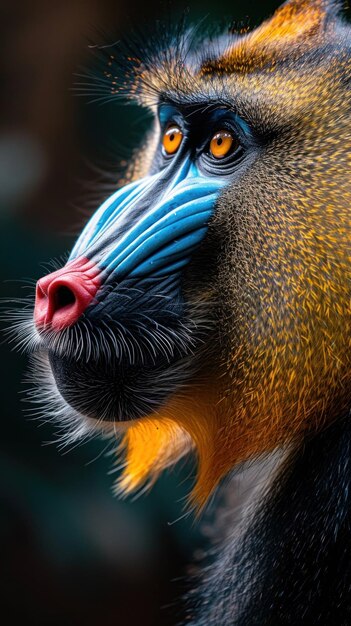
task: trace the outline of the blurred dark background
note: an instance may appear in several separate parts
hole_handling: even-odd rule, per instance
[[[20,620],[28,626],[81,625],[167,626],[181,622],[185,613],[181,597],[187,586],[186,578],[193,555],[206,549],[206,539],[200,525],[190,516],[183,518],[184,499],[190,488],[194,469],[191,463],[163,476],[150,494],[133,502],[119,501],[111,495],[114,476],[108,474],[113,462],[104,452],[104,442],[94,441],[63,454],[55,445],[52,425],[41,425],[29,418],[23,394],[23,379],[27,360],[5,342],[1,347],[0,539],[1,597],[2,623],[13,624]],[[176,1],[171,3],[106,0],[0,0],[0,220],[1,246],[0,280],[2,296],[16,298],[34,291],[24,285],[46,273],[42,263],[65,254],[73,243],[72,228],[82,222],[81,209],[94,208],[106,194],[105,182],[116,179],[121,160],[126,160],[139,133],[143,132],[147,119],[136,107],[126,107],[115,101],[102,104],[74,94],[75,73],[93,66],[94,58],[88,42],[111,43],[121,35],[127,36],[131,23],[140,28],[169,13],[176,19],[187,5]],[[198,22],[200,18],[219,21],[224,25],[233,21],[255,25],[280,3],[266,0],[204,0],[190,3],[190,21]]]

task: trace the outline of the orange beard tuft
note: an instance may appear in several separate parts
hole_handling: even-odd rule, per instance
[[[154,483],[161,471],[170,465],[172,465],[192,447],[191,438],[174,420],[157,416],[150,416],[131,425],[124,436],[121,447],[126,449],[126,467],[117,485],[117,490],[122,493],[130,493],[145,483],[148,487]]]
[[[307,370],[301,370],[301,364],[296,363],[296,367],[282,369],[276,363],[276,369],[267,371],[267,375],[256,388],[239,389],[230,394],[223,389],[223,381],[213,380],[212,386],[194,387],[182,399],[174,397],[163,410],[161,415],[148,417],[130,426],[124,437],[123,444],[126,448],[126,465],[118,486],[119,491],[129,493],[142,485],[151,486],[163,469],[174,463],[195,445],[198,462],[197,478],[189,503],[200,511],[220,480],[239,463],[272,451],[278,446],[290,443],[307,431],[322,428],[323,422],[337,416],[330,413],[331,409],[343,411],[347,408],[347,400],[340,402],[340,384],[335,380],[327,381],[323,373],[324,365],[329,366],[330,362],[326,353],[325,360],[319,369],[321,386],[310,379]],[[351,378],[345,371],[341,386],[347,387]],[[334,403],[337,396],[338,404]]]

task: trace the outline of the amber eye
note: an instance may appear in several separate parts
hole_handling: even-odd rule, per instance
[[[163,135],[162,143],[164,151],[167,155],[171,155],[176,153],[180,146],[183,138],[183,134],[180,128],[175,125],[170,125]]]
[[[216,133],[212,138],[210,144],[210,151],[211,155],[217,159],[221,159],[228,155],[229,153],[238,141],[236,140],[230,132],[225,130],[221,130]]]

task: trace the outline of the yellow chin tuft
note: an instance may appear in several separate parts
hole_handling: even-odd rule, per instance
[[[174,463],[192,448],[191,437],[171,419],[152,416],[136,422],[129,427],[122,440],[122,448],[126,448],[126,462],[124,470],[117,486],[117,491],[125,495],[144,485],[149,488],[156,480],[162,470]]]
[[[217,442],[216,432],[218,428],[217,411],[212,409],[217,405],[218,382],[215,394],[210,385],[197,389],[193,387],[180,397],[173,397],[163,409],[161,414],[153,414],[130,425],[124,435],[121,446],[125,453],[125,467],[117,485],[117,493],[128,494],[143,486],[146,489],[152,485],[165,468],[175,463],[189,451],[195,450],[198,462],[197,476],[193,491],[189,498],[189,504],[200,512],[209,496],[224,473],[230,469],[226,463],[219,463],[214,460],[216,456],[215,450]]]

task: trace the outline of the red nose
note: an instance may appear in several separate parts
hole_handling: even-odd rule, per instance
[[[93,262],[86,258],[80,258],[70,262],[61,269],[42,278],[37,282],[34,315],[35,324],[39,328],[48,328],[58,331],[68,327],[75,323],[94,298],[100,285],[100,270]]]

